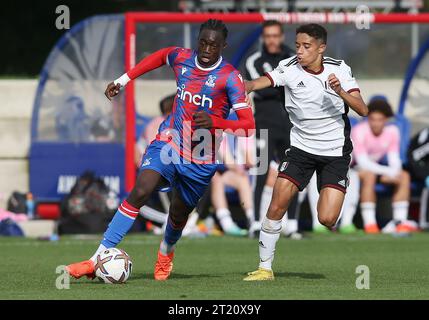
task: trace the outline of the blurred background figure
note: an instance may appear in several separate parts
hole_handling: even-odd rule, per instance
[[[153,118],[147,125],[143,131],[141,136],[138,139],[136,146],[135,158],[136,166],[139,167],[141,162],[142,156],[147,146],[155,139],[159,129],[160,124],[168,117],[172,110],[174,101],[176,94],[172,94],[165,97],[160,101],[159,106],[161,115]]]
[[[390,125],[386,122],[393,116],[393,111],[387,99],[381,96],[376,96],[370,100],[368,106],[369,112],[368,117],[368,121],[364,121],[352,128],[351,135],[354,146],[353,157],[361,182],[360,200],[361,210],[365,232],[370,233],[378,233],[380,232],[376,219],[376,192],[375,188],[377,183],[387,184],[393,187],[392,205],[393,209],[393,219],[381,230],[386,233],[391,233],[403,231],[414,231],[414,227],[407,222],[408,215],[410,191],[410,175],[402,169],[402,162],[400,158],[400,136],[398,128],[394,125]]]
[[[248,234],[247,230],[239,228],[232,219],[227,197],[226,192],[226,186],[237,191],[240,204],[245,213],[250,227],[254,222],[253,192],[251,181],[248,170],[255,165],[255,153],[254,155],[255,146],[254,137],[235,137],[225,134],[219,149],[220,156],[223,163],[219,165],[219,169],[212,179],[211,186],[211,198],[217,219],[225,234],[237,236],[244,236]],[[229,118],[233,117],[232,113]]]
[[[258,158],[267,148],[268,152],[268,163],[275,161],[277,164],[283,157],[285,150],[290,147],[290,130],[292,126],[290,122],[289,117],[284,107],[284,97],[283,88],[272,88],[274,87],[255,91],[253,96],[254,104],[254,114],[256,125],[256,150]],[[262,44],[261,49],[250,55],[246,61],[246,79],[252,80],[256,79],[277,67],[280,61],[295,55],[294,51],[287,47],[284,43],[284,33],[282,24],[279,21],[270,20],[263,22],[261,40]],[[270,202],[274,183],[277,172],[277,165],[269,165],[270,169],[264,175],[257,175],[256,180],[254,198],[254,209],[255,213],[254,220],[249,230],[251,235],[260,230],[260,222],[265,214]],[[294,230],[290,232],[297,231],[298,225],[295,216],[297,203],[296,198],[291,205],[288,213],[289,223]],[[260,129],[268,129],[268,139],[266,140],[260,133]]]
[[[423,188],[420,201],[420,208],[419,225],[421,229],[428,229],[429,227],[428,201],[429,197],[429,127],[422,130],[411,139],[407,155],[408,161],[408,165],[413,181],[415,181],[419,184],[423,185]]]

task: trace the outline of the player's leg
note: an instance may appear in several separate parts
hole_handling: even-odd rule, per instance
[[[82,262],[75,263],[67,266],[67,270],[73,277],[78,278],[85,275],[93,278],[94,269],[98,254],[108,248],[115,247],[122,239],[132,226],[139,212],[140,207],[146,203],[152,193],[157,187],[164,186],[172,182],[164,177],[170,177],[175,167],[171,164],[164,164],[160,156],[160,152],[165,144],[160,142],[153,142],[147,149],[142,162],[142,170],[137,178],[136,184],[128,197],[119,207],[108,227],[98,248],[91,258]]]
[[[175,246],[182,234],[183,228],[185,227],[189,213],[197,206],[198,202],[203,195],[209,184],[211,179],[217,168],[216,164],[199,165],[192,163],[188,164],[178,164],[174,165],[175,169],[174,195],[170,206],[169,215],[164,236],[159,249],[157,261],[155,265],[154,276],[156,280],[167,280],[172,270]]]
[[[291,201],[288,207],[287,214],[286,214],[284,219],[282,219],[282,233],[287,236],[292,236],[294,237],[299,236],[298,233],[298,210],[300,210],[300,206],[298,202],[298,194],[296,194],[296,195]],[[297,239],[299,238],[294,238]]]
[[[308,183],[315,169],[315,164],[314,160],[301,150],[292,147],[286,154],[285,160],[279,165],[279,174],[274,186],[272,199],[266,216],[262,222],[261,230],[259,238],[259,249],[260,261],[258,270],[250,273],[244,280],[249,281],[270,280],[274,279],[272,268],[276,243],[279,239],[282,226],[282,219],[291,202],[296,195],[298,191],[302,191]]]
[[[328,228],[327,228],[319,222],[318,217],[317,205],[319,198],[319,194],[317,178],[317,174],[315,173],[314,173],[307,187],[309,205],[312,217],[312,231],[315,233],[321,234],[325,234],[330,232]]]
[[[79,278],[85,275],[91,278],[94,278],[94,273],[97,262],[97,258],[99,253],[109,248],[115,247],[123,238],[132,226],[138,214],[140,207],[146,203],[152,192],[159,184],[163,178],[157,171],[151,170],[143,170],[138,177],[135,186],[127,199],[122,202],[110,223],[97,250],[89,260],[87,260],[69,265],[66,268],[70,275],[76,278]]]
[[[287,213],[282,222],[282,232],[285,236],[290,237],[294,239],[300,239],[302,236],[298,232],[298,218],[300,207],[297,194],[291,201],[288,207]],[[276,129],[273,134],[274,137],[272,143],[274,143],[274,158],[280,161],[284,156],[284,152],[290,148],[290,134],[285,134],[285,130],[280,130]],[[290,125],[289,119],[286,119],[286,123]],[[290,132],[290,128],[288,128],[287,132]],[[263,215],[263,213],[260,214]]]
[[[262,222],[259,238],[259,254],[260,258],[259,267],[257,271],[249,273],[247,277],[243,279],[247,281],[274,280],[274,275],[272,271],[272,263],[274,259],[274,255],[276,244],[280,236],[282,225],[282,219],[286,212],[291,201],[296,195],[298,191],[298,187],[290,180],[279,177],[277,179],[273,189],[273,196],[266,216]]]
[[[320,190],[318,204],[317,202],[318,219],[321,224],[329,228],[333,227],[337,223],[343,204],[347,188],[349,184],[349,178],[348,174],[351,155],[344,155],[346,156],[332,158],[332,157],[318,157],[317,173],[318,189]]]
[[[346,194],[342,211],[341,217],[340,228],[340,232],[345,233],[351,233],[356,232],[356,228],[353,223],[353,218],[356,212],[357,207],[359,200],[359,186],[360,188],[359,177],[357,171],[353,169],[350,169],[349,172],[350,183]]]
[[[329,228],[333,227],[336,223],[340,214],[344,199],[345,195],[344,192],[334,188],[328,187],[323,187],[320,193],[318,202],[317,207],[318,215],[318,219],[321,224]]]
[[[185,203],[176,188],[174,189],[173,196],[169,210],[169,214],[163,238],[160,245],[154,271],[154,278],[157,280],[167,280],[171,273],[173,268],[174,249],[175,251],[176,244],[182,235],[183,230],[187,223],[188,215],[192,212],[194,208],[189,206]]]
[[[110,223],[108,228],[104,234],[104,237],[101,244],[104,248],[108,248],[115,247],[123,238],[132,226],[138,214],[140,209],[149,199],[153,191],[159,186],[161,181],[165,181],[161,174],[154,170],[148,169],[142,171],[137,178],[135,185],[128,197],[121,205]]]
[[[359,173],[360,183],[361,181],[360,201],[361,213],[365,232],[372,234],[379,233],[380,231],[376,221],[376,197],[375,186],[377,182],[377,175],[372,172],[365,170],[360,170]]]

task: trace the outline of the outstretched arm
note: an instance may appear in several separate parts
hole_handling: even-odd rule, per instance
[[[177,47],[168,47],[157,51],[151,54],[143,59],[133,68],[124,74],[113,82],[109,83],[105,91],[106,97],[110,100],[119,93],[119,89],[125,86],[129,81],[134,79],[150,71],[160,67],[167,63],[168,54]]]
[[[235,110],[238,120],[229,120],[218,117],[211,115],[204,111],[197,112],[194,116],[194,123],[199,127],[208,129],[213,128],[217,129],[228,130],[227,133],[231,133],[238,136],[251,136],[254,134],[255,124],[253,113],[251,108],[243,108],[245,109]]]
[[[262,89],[267,88],[272,86],[272,81],[266,76],[262,76],[254,80],[249,81],[245,81],[245,84],[246,92],[249,93],[253,91]]]

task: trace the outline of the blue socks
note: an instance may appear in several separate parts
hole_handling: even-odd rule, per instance
[[[187,220],[180,224],[174,224],[171,219],[172,218],[168,217],[167,225],[166,226],[163,240],[161,243],[160,247],[160,251],[163,255],[167,255],[174,251],[175,245],[180,238],[182,234],[182,232],[186,224]]]
[[[103,245],[107,248],[115,247],[123,238],[132,226],[140,210],[130,205],[125,199],[119,207],[117,211],[104,234],[104,237],[101,243]]]

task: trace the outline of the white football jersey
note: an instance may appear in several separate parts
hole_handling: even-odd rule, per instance
[[[293,56],[280,62],[277,68],[265,74],[271,81],[273,86],[284,86],[285,94],[285,106],[293,126],[290,135],[291,145],[304,151],[312,154],[326,156],[340,156],[352,152],[352,146],[350,138],[350,123],[347,116],[348,107],[340,96],[331,89],[328,83],[328,76],[333,73],[339,80],[343,89],[348,92],[359,91],[358,85],[348,65],[343,60],[337,60],[324,56],[322,69],[317,73],[304,69],[298,62],[297,57]]]

